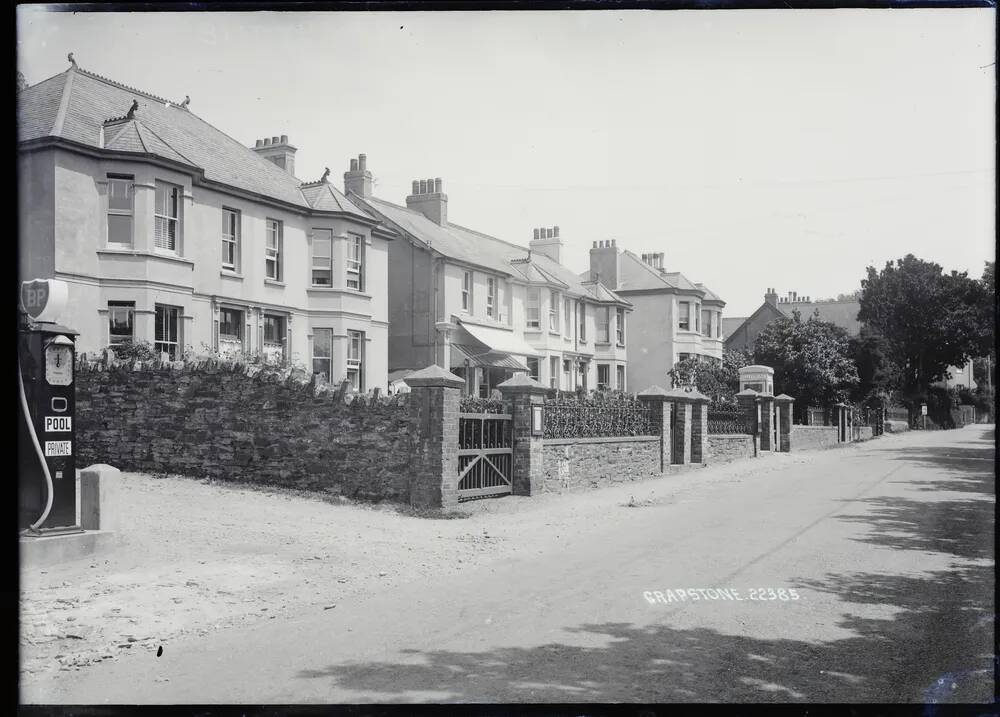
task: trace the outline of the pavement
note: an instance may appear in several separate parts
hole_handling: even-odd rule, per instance
[[[436,534],[449,548],[432,561],[411,552],[407,558],[426,567],[346,594],[330,604],[302,605],[253,623],[145,642],[115,658],[68,671],[22,673],[21,702],[73,704],[455,702],[989,702],[994,692],[994,427],[978,425],[950,431],[912,432],[836,449],[776,455],[578,495],[485,501],[463,521],[409,520],[394,553],[421,543],[423,533]],[[486,535],[491,549],[479,550],[465,535]],[[337,551],[337,525],[329,522],[330,553]],[[458,566],[456,554],[476,557]]]

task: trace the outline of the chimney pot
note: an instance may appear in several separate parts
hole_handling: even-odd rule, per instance
[[[427,187],[426,193],[431,194],[429,193],[433,193],[433,188],[434,184],[432,178],[428,178],[426,181]]]
[[[538,241],[539,237],[539,230],[540,229],[536,228],[533,231],[533,239]]]
[[[358,157],[358,165],[359,171],[366,171],[366,154],[362,153]]]
[[[273,138],[272,136],[272,145],[276,144],[280,144],[279,143],[280,138],[278,136],[274,136]]]
[[[553,231],[554,229],[554,235],[555,237],[559,237],[559,228],[558,226],[554,226]]]
[[[358,167],[359,167],[357,159],[352,158],[350,161],[350,172],[354,172],[358,171]]]
[[[288,136],[286,135],[282,135],[281,134],[280,139],[281,144],[288,144]]]
[[[263,146],[270,146],[271,142],[270,143],[270,138],[264,138],[263,141]]]
[[[552,238],[553,234],[552,233],[552,229],[550,228],[546,228],[545,233],[546,231],[546,238]]]
[[[616,240],[614,239],[611,240],[611,245],[614,246],[616,246]]]
[[[598,243],[595,239],[595,241],[593,241],[592,248],[597,248]]]
[[[419,194],[426,194],[427,192],[427,184],[426,180],[419,180]]]
[[[257,139],[255,145],[256,147],[260,147],[263,146],[263,140],[261,139]]]
[[[434,189],[435,193],[442,193],[442,187],[443,183],[442,178],[434,178]]]
[[[419,184],[418,180],[413,180],[412,183],[412,190],[411,194],[414,195],[418,195],[419,193]]]

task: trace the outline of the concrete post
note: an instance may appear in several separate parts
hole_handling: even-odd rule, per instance
[[[81,470],[79,479],[80,527],[86,530],[118,531],[121,522],[120,489],[121,474],[118,469],[106,464],[96,464]]]
[[[781,452],[790,452],[791,448],[790,432],[791,432],[794,399],[786,394],[782,394],[774,398],[779,414],[778,419],[778,430],[779,436],[777,449]]]
[[[410,486],[410,504],[415,507],[431,507],[450,508],[458,504],[458,461],[459,401],[464,381],[436,364],[406,376],[404,381],[411,389],[412,408],[417,418],[418,459],[412,467]]]
[[[838,431],[838,442],[846,442],[846,418],[844,409],[847,407],[842,403],[834,404],[834,414]]]
[[[543,406],[547,389],[524,373],[519,373],[497,386],[503,397],[504,403],[512,417],[513,460],[512,465],[512,492],[516,495],[533,495],[541,493],[544,487],[544,462],[543,436],[532,435],[532,413],[535,406]]]
[[[673,438],[671,432],[671,415],[675,405],[671,397],[673,393],[657,385],[654,385],[636,395],[638,399],[648,406],[651,416],[652,430],[660,435],[660,473],[666,472],[672,462]]]
[[[771,451],[775,450],[772,439],[773,427],[772,423],[773,401],[773,396],[764,394],[758,396],[758,401],[760,412],[760,426],[759,430],[760,438],[760,449],[763,451]]]
[[[754,456],[758,456],[759,444],[758,408],[757,403],[758,393],[752,389],[746,389],[736,394],[736,398],[752,436],[754,449]]]

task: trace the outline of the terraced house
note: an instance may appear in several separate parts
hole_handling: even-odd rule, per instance
[[[526,372],[545,386],[561,389],[624,389],[627,381],[627,318],[632,306],[598,281],[582,280],[560,263],[563,244],[558,227],[538,228],[526,245],[519,245],[448,221],[448,200],[440,178],[414,181],[404,206],[372,196],[372,175],[362,154],[344,175],[346,196],[395,230],[403,238],[390,245],[389,292],[390,318],[389,353],[390,376],[396,378],[436,362],[466,379],[466,392],[487,397],[497,385],[518,372]]]
[[[284,135],[258,140],[249,148],[191,112],[188,99],[178,104],[82,69],[74,61],[68,70],[18,93],[20,275],[24,278],[59,278],[69,283],[71,302],[64,322],[80,332],[79,351],[95,351],[130,339],[145,341],[173,359],[193,348],[209,347],[225,354],[261,355],[272,361],[288,360],[308,365],[334,383],[346,377],[357,390],[386,386],[388,339],[387,257],[394,234],[326,180],[304,182],[295,177],[295,149]]]

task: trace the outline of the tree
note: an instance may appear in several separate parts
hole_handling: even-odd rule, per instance
[[[756,363],[774,368],[775,390],[793,396],[797,407],[826,406],[847,399],[850,391],[859,383],[858,372],[851,355],[849,335],[845,329],[821,320],[816,315],[803,322],[797,309],[791,318],[780,318],[768,324],[758,336],[753,350]]]
[[[18,71],[16,76],[17,90],[18,93],[27,87],[27,83],[22,73]]]
[[[859,381],[851,393],[852,401],[865,402],[889,394],[898,388],[899,380],[899,372],[888,354],[888,347],[885,338],[869,327],[862,326],[859,336],[850,338],[849,351],[858,371]]]
[[[938,264],[921,260],[910,254],[894,263],[888,262],[881,272],[870,266],[863,282],[858,319],[884,338],[885,354],[899,372],[898,383],[904,394],[914,400],[916,396],[926,395],[932,383],[946,378],[948,366],[963,366],[971,357],[984,354],[992,343],[992,323],[984,319],[992,310],[986,283],[969,278],[966,272],[945,274]]]
[[[668,373],[672,387],[694,384],[700,392],[709,397],[713,403],[725,403],[733,401],[738,388],[738,368],[754,363],[751,354],[745,351],[724,351],[722,362],[696,355],[679,362]]]

